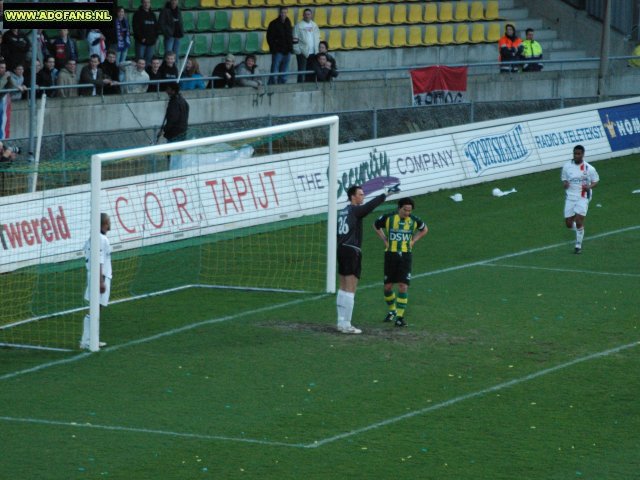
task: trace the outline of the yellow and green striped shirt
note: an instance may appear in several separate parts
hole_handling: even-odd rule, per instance
[[[414,215],[402,219],[398,213],[392,212],[381,216],[376,220],[374,225],[376,229],[383,230],[388,241],[388,246],[385,251],[396,252],[410,252],[411,248],[410,243],[416,231],[421,231],[427,228],[425,223],[421,219]]]

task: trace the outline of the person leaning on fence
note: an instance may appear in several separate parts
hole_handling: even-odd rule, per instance
[[[259,72],[256,60],[256,55],[250,54],[245,57],[245,61],[239,64],[236,68],[236,74],[239,76],[243,76],[243,78],[237,78],[237,84],[240,86],[248,86],[259,90],[263,85],[263,81],[259,76]]]
[[[523,65],[523,71],[530,72],[541,71],[543,68],[543,64],[535,62],[543,59],[543,53],[542,46],[534,38],[534,30],[531,28],[526,28],[526,37],[522,44],[523,49],[522,52],[522,59],[531,62]]]
[[[225,58],[224,62],[220,63],[215,66],[211,76],[216,77],[208,83],[208,88],[232,88],[235,84],[236,69],[235,66],[235,58],[233,54],[228,54]]]
[[[15,88],[12,82],[11,75],[7,71],[7,67],[6,63],[4,59],[0,59],[0,90],[5,90]],[[4,93],[0,93],[0,98],[4,97]]]
[[[338,75],[337,71],[333,70],[331,63],[327,59],[327,55],[324,53],[320,53],[316,55],[316,59],[317,63],[314,64],[313,67],[315,77],[315,81],[320,82],[329,82]]]
[[[124,75],[124,81],[127,82],[139,82],[131,85],[122,85],[121,89],[123,93],[143,93],[147,92],[149,79],[149,75],[145,69],[146,63],[144,58],[138,58],[135,62],[125,61],[120,64],[119,68]]]
[[[631,67],[640,68],[640,58],[633,58],[628,61],[628,66]],[[640,44],[638,44],[634,49],[631,55],[632,56],[636,57],[640,57]]]
[[[55,58],[49,55],[45,60],[42,69],[36,74],[36,83],[38,87],[51,87],[55,85],[58,77],[58,71],[55,67]],[[55,97],[56,90],[46,90],[47,97]],[[36,95],[38,99],[46,92],[42,90],[38,90]]]
[[[180,81],[180,86],[183,91],[188,90],[205,89],[207,83],[203,80],[203,76],[200,71],[200,67],[196,58],[188,58]]]
[[[331,74],[331,78],[335,78],[338,76],[338,72],[337,63],[334,57],[328,51],[328,43],[325,41],[320,41],[318,45],[318,53],[309,57],[307,68],[314,72],[307,76],[307,81],[312,82],[316,81],[317,77],[316,68],[319,63],[318,60],[318,56],[323,53],[326,57],[327,63],[329,65],[332,72]]]
[[[499,39],[499,51],[500,73],[515,72],[519,70],[518,66],[512,63],[521,60],[521,57],[523,48],[522,45],[522,40],[517,36],[515,28],[513,24],[507,24],[505,27],[505,35]]]
[[[75,59],[68,59],[65,64],[65,65],[59,72],[57,81],[57,85],[60,86],[77,85],[78,83],[76,79],[76,72],[77,64]],[[68,97],[78,97],[78,88],[62,88],[57,90],[56,96],[65,98]]]
[[[91,87],[84,87],[79,89],[79,94],[82,96],[94,96],[102,94],[104,86],[110,84],[111,80],[105,76],[103,71],[100,67],[99,56],[96,54],[92,54],[90,58],[88,64],[81,69],[80,78],[80,84],[91,84]]]
[[[149,77],[149,81],[162,80],[162,74],[160,71],[161,62],[159,58],[155,57],[151,59],[151,64],[146,66],[146,71]],[[159,92],[160,88],[160,83],[150,83],[147,89],[147,92]]]
[[[14,87],[20,91],[11,93],[11,99],[16,100],[27,99],[27,94],[28,88],[25,84],[24,67],[21,63],[14,66],[14,70],[10,72],[11,81]]]

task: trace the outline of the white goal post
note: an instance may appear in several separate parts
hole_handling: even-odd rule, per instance
[[[92,155],[91,160],[90,225],[90,308],[90,336],[89,349],[94,352],[99,350],[100,336],[100,267],[100,221],[103,190],[103,164],[127,158],[166,154],[210,146],[215,144],[237,142],[245,139],[296,132],[319,127],[328,127],[328,148],[324,154],[328,155],[327,168],[326,206],[321,206],[327,214],[326,243],[326,273],[325,292],[335,293],[336,261],[337,187],[338,138],[339,130],[339,118],[334,116],[316,119],[211,137],[196,139],[119,151]],[[251,157],[244,162],[252,162]]]

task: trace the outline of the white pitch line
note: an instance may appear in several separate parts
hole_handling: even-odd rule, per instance
[[[505,382],[474,392],[456,397],[446,401],[368,425],[364,427],[330,437],[305,445],[306,448],[315,448],[340,440],[367,432],[417,416],[448,407],[464,401],[521,384],[540,377],[572,366],[590,360],[600,358],[632,348],[640,345],[640,341],[631,343],[582,357],[518,378]]]
[[[28,423],[42,425],[58,426],[104,430],[146,434],[151,434],[194,439],[212,441],[227,441],[256,444],[272,446],[276,446],[306,448],[304,444],[293,444],[281,442],[229,436],[199,434],[195,433],[177,432],[162,430],[131,427],[103,425],[88,423],[69,422],[30,418],[0,416],[0,421],[23,423]]]
[[[605,272],[586,270],[573,269],[555,268],[508,264],[496,264],[486,263],[481,266],[521,269],[537,270],[572,273],[587,274],[610,276],[618,276],[640,278],[640,274],[627,273]]]

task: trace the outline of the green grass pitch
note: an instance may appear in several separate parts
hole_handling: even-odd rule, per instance
[[[406,317],[410,327],[400,330],[382,322],[386,310],[382,295],[382,248],[372,229],[367,228],[364,250],[364,270],[357,296],[353,323],[365,331],[360,337],[336,334],[334,296],[194,289],[110,306],[103,316],[102,336],[110,345],[98,354],[39,352],[0,348],[0,479],[334,479],[634,479],[640,471],[640,300],[640,196],[639,155],[595,163],[601,178],[588,214],[583,255],[573,255],[573,233],[564,228],[562,188],[558,170],[417,197],[415,212],[429,225],[429,234],[417,245]],[[499,199],[490,194],[494,187],[519,190]],[[465,201],[454,204],[448,196],[461,192]]]

